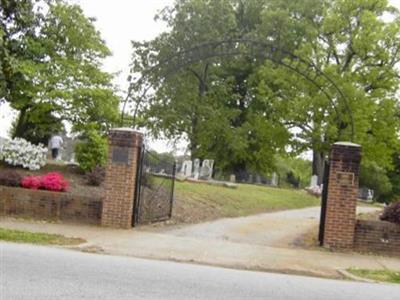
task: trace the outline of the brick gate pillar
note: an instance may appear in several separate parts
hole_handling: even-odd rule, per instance
[[[128,128],[118,128],[110,130],[109,137],[109,149],[108,162],[106,167],[105,188],[105,196],[103,202],[102,218],[101,222],[102,226],[118,228],[132,228],[132,221],[134,198],[136,188],[137,166],[143,141],[143,135],[140,133]]]
[[[356,213],[358,190],[359,173],[361,158],[361,147],[356,144],[345,142],[338,142],[333,145],[331,150],[327,205],[323,245],[328,248],[345,249],[351,249],[353,246],[356,221]]]

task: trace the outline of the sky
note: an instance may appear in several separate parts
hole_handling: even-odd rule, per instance
[[[96,17],[96,26],[105,40],[113,55],[106,60],[104,64],[105,70],[113,73],[118,72],[123,72],[115,79],[121,88],[126,88],[126,80],[128,73],[131,54],[131,40],[139,41],[150,40],[167,29],[165,24],[160,21],[154,21],[154,17],[158,11],[174,2],[171,0],[115,0],[111,1],[105,0],[70,0],[69,2],[76,3],[80,5],[88,17]]]
[[[174,0],[115,0],[111,1],[107,0],[69,0],[69,2],[79,4],[83,9],[85,13],[88,17],[95,17],[97,20],[95,24],[97,29],[101,32],[102,38],[105,40],[113,55],[104,62],[104,69],[109,72],[118,73],[115,79],[115,83],[122,89],[126,89],[126,79],[128,74],[131,51],[131,46],[130,41],[134,40],[138,41],[149,40],[166,30],[165,24],[159,21],[155,23],[154,18],[155,14],[164,7],[172,4]],[[0,107],[0,136],[6,137],[15,114],[7,105],[3,104]],[[150,141],[150,146],[156,150],[162,152],[172,150],[182,152],[185,147],[185,143],[181,143],[175,148],[166,141],[160,140],[156,141]],[[391,0],[390,3],[400,9],[400,0]]]

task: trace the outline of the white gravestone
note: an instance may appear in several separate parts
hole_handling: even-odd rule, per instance
[[[313,188],[318,187],[318,176],[316,175],[312,175],[310,184],[310,188]]]
[[[236,176],[233,174],[230,175],[230,180],[228,180],[232,183],[235,183],[236,181]]]
[[[180,173],[185,177],[190,177],[192,173],[192,161],[190,160],[185,160],[182,165],[181,171]]]
[[[202,164],[202,166],[200,170],[200,178],[206,180],[210,180],[212,179],[212,175],[213,169],[214,160],[205,159]]]
[[[274,172],[272,175],[271,181],[271,185],[273,186],[277,186],[278,184],[278,178],[276,173]]]
[[[194,162],[193,178],[197,180],[198,178],[199,180],[200,172],[200,159],[195,159]]]

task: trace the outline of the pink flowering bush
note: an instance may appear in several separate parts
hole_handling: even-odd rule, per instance
[[[37,190],[38,189],[41,187],[41,176],[27,176],[23,178],[21,182],[21,186],[25,188]]]
[[[42,177],[42,185],[43,189],[51,191],[66,191],[69,185],[62,175],[56,172],[51,172],[53,173],[49,173]]]
[[[52,172],[42,176],[27,176],[22,179],[21,183],[22,187],[32,189],[42,189],[52,191],[67,191],[69,184],[62,175],[56,172]]]

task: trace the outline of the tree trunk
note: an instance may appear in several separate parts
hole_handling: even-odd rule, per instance
[[[191,130],[191,134],[189,138],[190,140],[190,144],[189,146],[191,154],[191,160],[193,160],[197,158],[200,158],[197,153],[198,149],[198,125],[199,119],[198,119],[196,106],[194,106],[194,110],[192,118]],[[207,88],[206,81],[208,70],[208,64],[204,67],[203,74],[201,75],[197,74],[196,72],[192,70],[192,73],[195,74],[195,75],[199,82],[198,87],[198,91],[199,101],[200,103],[205,96],[207,91]]]
[[[189,146],[191,158],[192,161],[197,158],[199,158],[197,154],[198,146],[197,135],[197,131],[196,126],[197,128],[197,122],[196,120],[192,120],[192,131],[191,135],[189,139]]]
[[[27,107],[25,107],[21,109],[17,118],[17,122],[15,125],[14,130],[12,133],[12,138],[19,137],[24,137],[26,119],[27,109]]]

